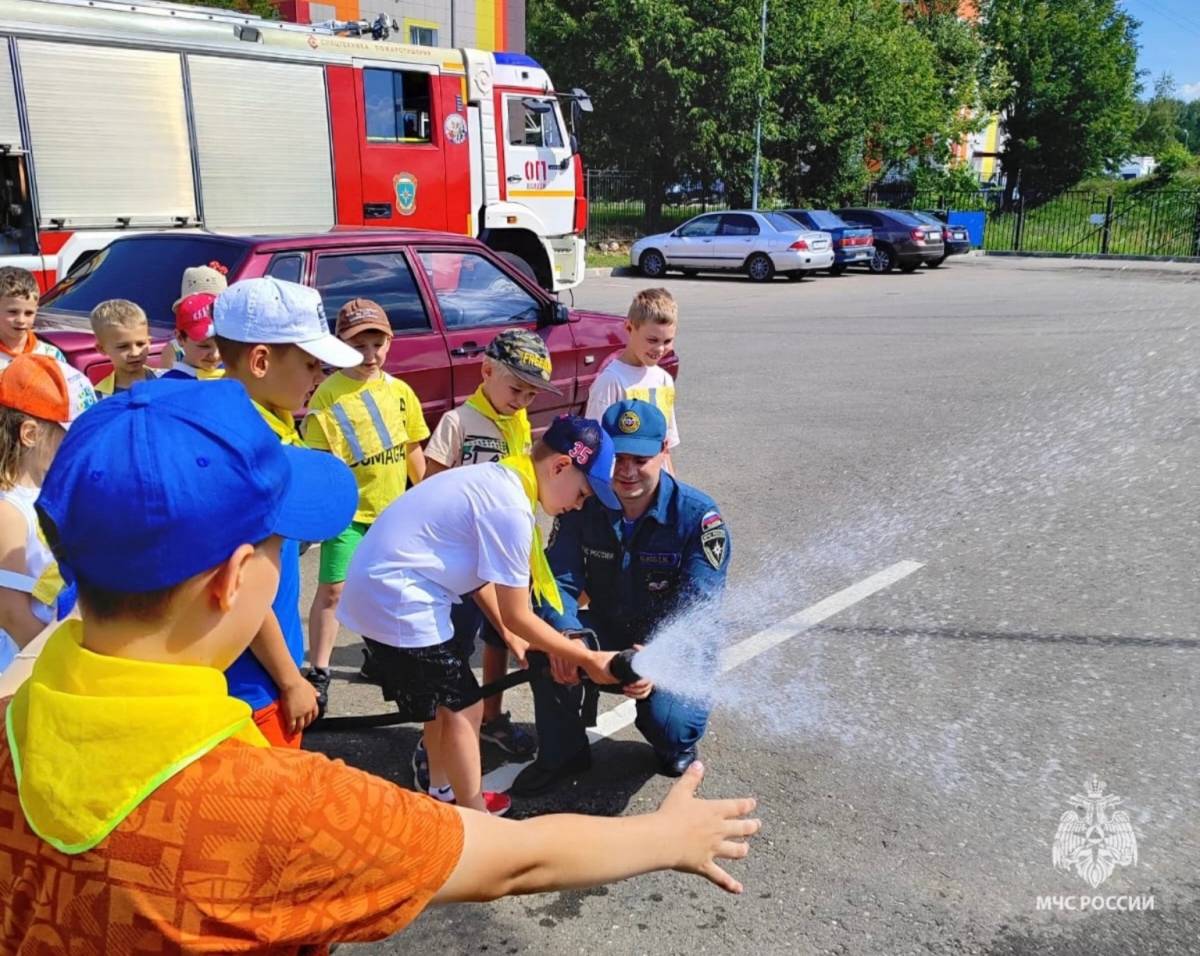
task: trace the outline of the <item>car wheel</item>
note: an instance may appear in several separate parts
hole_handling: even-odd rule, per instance
[[[760,253],[755,253],[748,258],[745,265],[745,271],[752,282],[765,282],[771,280],[775,272],[774,264],[767,255]]]
[[[880,274],[890,273],[895,267],[896,263],[894,254],[890,248],[883,246],[876,246],[874,255],[870,262],[870,268],[873,273]]]
[[[835,277],[844,274],[846,270],[846,266],[843,264],[835,264],[828,269],[828,274]]]
[[[942,257],[929,261],[925,263],[927,267],[932,268],[937,268],[945,262],[947,256],[943,255]]]
[[[800,282],[804,280],[808,273],[803,270],[795,270],[787,273],[787,277],[789,281]]]
[[[661,252],[656,249],[650,249],[643,253],[639,260],[639,268],[644,277],[651,278],[660,278],[666,274],[666,262]]]
[[[919,261],[915,263],[908,263],[900,265],[900,271],[904,274],[912,274],[919,267],[920,263]]]

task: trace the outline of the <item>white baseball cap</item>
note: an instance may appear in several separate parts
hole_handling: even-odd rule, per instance
[[[357,366],[363,361],[360,353],[331,334],[320,294],[310,287],[269,277],[239,280],[219,294],[213,306],[213,319],[216,335],[233,341],[257,344],[293,344],[326,364],[341,368]]]

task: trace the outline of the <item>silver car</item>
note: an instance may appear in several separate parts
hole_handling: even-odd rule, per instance
[[[672,232],[642,238],[631,247],[631,264],[648,278],[659,278],[672,269],[691,275],[704,271],[743,271],[752,281],[767,282],[778,272],[798,281],[808,272],[827,269],[834,264],[835,254],[830,234],[806,229],[783,213],[738,210],[703,214],[686,222]]]

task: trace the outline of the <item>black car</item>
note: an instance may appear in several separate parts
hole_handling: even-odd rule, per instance
[[[870,263],[871,271],[880,274],[890,272],[897,267],[904,273],[912,273],[923,263],[935,261],[939,263],[945,258],[945,249],[942,239],[942,230],[919,220],[907,211],[887,209],[853,207],[834,210],[840,217],[852,224],[871,228],[873,232],[875,253]]]
[[[811,209],[785,209],[781,211],[808,229],[828,232],[832,238],[835,254],[835,264],[828,270],[830,275],[841,275],[849,265],[868,265],[874,255],[873,233],[871,229],[851,225],[829,210]]]
[[[942,260],[927,262],[926,265],[932,268],[937,268],[948,256],[961,255],[970,251],[972,247],[968,231],[965,226],[948,223],[948,213],[944,210],[918,210],[912,214],[931,225],[941,226],[943,230],[943,241],[946,248],[945,255]]]

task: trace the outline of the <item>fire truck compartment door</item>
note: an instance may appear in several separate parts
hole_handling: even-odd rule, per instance
[[[27,108],[41,224],[70,227],[134,225],[171,225],[182,218],[193,224],[197,217],[180,55],[172,53],[21,39],[18,44]]]
[[[321,66],[207,56],[188,55],[205,225],[211,229],[253,229],[268,232],[328,230],[335,221],[330,135],[324,70]]]
[[[570,234],[574,227],[575,178],[568,138],[557,103],[553,97],[507,92],[502,95],[502,111],[506,197],[510,203],[526,205],[543,224],[547,236]]]
[[[7,56],[8,52],[8,44],[0,44],[0,54],[5,55],[5,61],[0,67],[0,146],[6,147],[8,151],[19,151],[24,145],[21,133],[11,63]]]

